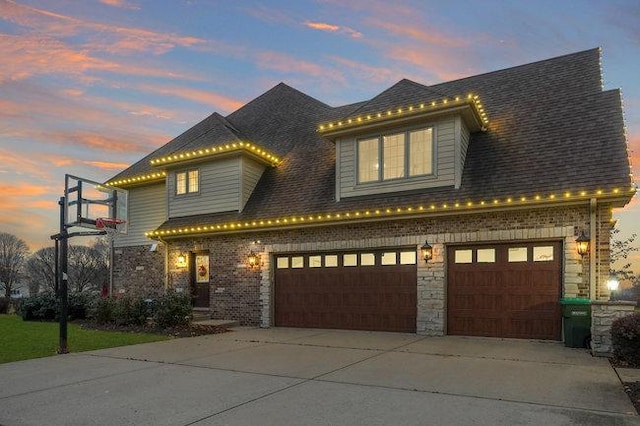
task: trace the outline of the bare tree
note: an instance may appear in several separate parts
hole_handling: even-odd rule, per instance
[[[8,299],[11,295],[11,290],[19,284],[23,265],[29,250],[27,244],[21,239],[12,234],[0,232],[0,285],[4,286],[5,295]]]
[[[42,289],[55,292],[57,289],[57,284],[55,280],[55,266],[56,260],[54,247],[45,247],[32,254],[27,260],[25,266],[25,272],[28,278],[29,291],[31,295],[35,295]]]
[[[108,281],[108,273],[109,275],[108,263],[106,255],[95,245],[91,247],[78,245],[76,246],[69,246],[68,273],[68,280],[70,291],[75,292],[92,291],[96,291],[100,290],[103,284]]]
[[[628,262],[629,255],[640,250],[640,248],[633,245],[637,236],[635,233],[626,239],[622,240],[619,240],[614,237],[621,231],[615,227],[611,232],[612,236],[610,246],[610,273],[623,280],[627,280],[635,284],[637,282],[637,278],[632,268],[631,262]],[[625,262],[617,267],[613,265],[618,262]]]

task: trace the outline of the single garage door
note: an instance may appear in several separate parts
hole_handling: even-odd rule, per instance
[[[448,248],[448,263],[447,326],[448,334],[459,335],[561,340],[561,308],[559,304],[561,285],[562,246],[560,242],[500,244],[489,245],[453,246]]]
[[[275,326],[411,332],[416,331],[416,302],[417,272],[415,248],[373,251],[275,255]]]

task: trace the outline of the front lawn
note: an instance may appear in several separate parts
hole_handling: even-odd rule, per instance
[[[55,355],[58,347],[59,337],[59,323],[23,321],[18,315],[0,315],[0,364],[10,362]],[[84,329],[71,322],[68,326],[68,344],[69,352],[78,352],[164,340],[170,338],[166,335],[92,330]]]

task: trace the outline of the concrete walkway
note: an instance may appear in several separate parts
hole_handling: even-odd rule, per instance
[[[622,388],[619,378],[605,359],[591,357],[586,350],[564,348],[560,343],[456,337],[423,337],[410,334],[277,328],[271,329],[238,328],[230,333],[190,338],[53,357],[0,365],[0,425],[8,425],[182,425],[359,425],[522,425],[529,424],[560,425],[570,424],[593,425],[640,424],[640,420]]]

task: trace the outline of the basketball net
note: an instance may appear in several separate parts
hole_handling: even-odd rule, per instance
[[[114,243],[113,242],[119,233],[117,226],[125,223],[126,221],[124,219],[114,218],[96,218],[96,228],[101,231],[104,231],[107,238],[110,243]]]

